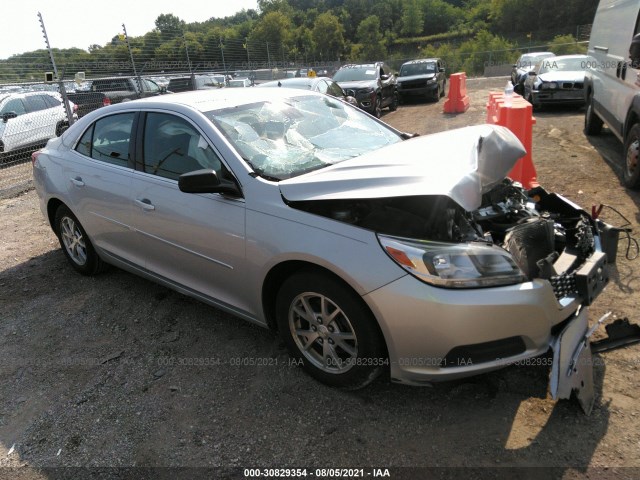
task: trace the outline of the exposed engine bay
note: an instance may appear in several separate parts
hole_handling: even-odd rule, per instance
[[[507,179],[483,195],[480,208],[469,213],[450,198],[444,195],[341,200],[321,200],[290,202],[292,207],[388,235],[430,241],[457,243],[482,242],[499,246],[509,252],[518,266],[528,279],[542,278],[550,281],[558,298],[579,293],[589,304],[609,280],[606,271],[607,256],[602,250],[600,231],[609,226],[593,220],[589,214],[559,195],[547,192],[539,187],[527,192],[517,183]],[[615,244],[606,246],[615,257],[616,239]]]

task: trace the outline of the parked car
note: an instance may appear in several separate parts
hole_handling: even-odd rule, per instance
[[[429,58],[408,61],[401,66],[397,80],[397,90],[400,102],[404,100],[408,97],[425,97],[436,102],[445,95],[446,79],[444,64],[440,58]]]
[[[176,77],[170,78],[168,83],[167,90],[170,92],[175,93],[194,90],[203,90],[223,87],[225,83],[224,76],[217,76],[202,74],[198,74],[200,75]]]
[[[268,82],[258,85],[258,87],[277,87],[294,88],[313,91],[330,95],[358,107],[358,102],[354,97],[347,95],[345,91],[335,82],[331,79],[326,77],[302,77],[300,78],[291,78]]]
[[[589,58],[585,81],[586,112],[585,117],[585,134],[596,135],[600,133],[605,122],[610,130],[624,145],[623,158],[624,158],[623,181],[628,188],[640,189],[640,87],[638,81],[640,74],[640,5],[635,2],[618,2],[611,0],[601,0],[597,9],[592,28],[588,50]]]
[[[39,92],[4,94],[0,94],[0,160],[5,161],[41,146],[49,139],[62,134],[69,126],[67,114],[60,95],[56,92],[43,91]],[[76,108],[71,101],[68,105],[73,116]]]
[[[227,81],[227,86],[231,88],[244,88],[251,87],[252,83],[250,79],[248,78],[235,78]]]
[[[425,136],[407,135],[345,103],[311,91],[253,88],[186,93],[140,100],[104,108],[87,115],[33,156],[34,182],[44,216],[48,219],[72,268],[88,276],[112,264],[206,302],[256,324],[278,330],[294,357],[318,380],[337,387],[354,388],[365,385],[385,370],[393,381],[419,385],[476,374],[545,353],[559,339],[564,358],[573,358],[569,340],[583,344],[587,309],[607,282],[607,252],[618,244],[599,234],[605,225],[574,204],[539,188],[530,194],[505,177],[525,151],[515,136],[503,126],[482,125]],[[567,381],[584,380],[581,375],[566,376]],[[581,357],[575,368],[587,368]]]
[[[355,97],[360,107],[364,110],[378,118],[382,116],[382,109],[388,107],[390,111],[396,111],[399,101],[396,86],[396,78],[389,67],[381,61],[371,64],[345,65],[336,72],[333,78],[345,91],[349,95]]]
[[[518,60],[513,66],[511,74],[511,81],[514,87],[514,92],[523,95],[524,93],[524,83],[529,72],[533,70],[536,65],[545,59],[555,56],[554,52],[530,52],[520,56]]]
[[[584,104],[584,86],[585,72],[588,60],[587,55],[568,55],[566,56],[556,56],[542,60],[527,75],[524,86],[524,97],[536,108],[548,104]]]

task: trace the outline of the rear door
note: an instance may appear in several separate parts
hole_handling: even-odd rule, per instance
[[[214,299],[231,308],[240,306],[241,310],[247,309],[242,298],[245,270],[245,199],[215,194],[188,194],[179,190],[177,181],[180,174],[205,168],[215,170],[221,178],[234,179],[218,154],[199,128],[185,117],[171,112],[152,111],[146,113],[137,151],[141,161],[134,173],[132,188],[133,226],[140,236],[141,254],[145,257],[147,270],[162,278]]]
[[[131,180],[133,169],[131,150],[133,146],[131,140],[137,119],[135,111],[110,115],[101,118],[86,129],[75,148],[62,165],[67,182],[71,208],[85,228],[95,246],[106,251],[120,259],[140,265],[144,262],[137,256],[140,250],[136,247],[137,236],[131,226]]]

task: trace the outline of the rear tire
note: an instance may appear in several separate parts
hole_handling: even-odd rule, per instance
[[[623,171],[623,180],[626,187],[633,189],[640,189],[640,124],[634,124],[629,131],[625,139],[624,148],[625,155],[624,157],[625,163]]]
[[[335,278],[321,273],[299,272],[288,278],[279,290],[276,301],[276,316],[280,335],[293,357],[302,362],[302,366],[307,373],[321,382],[331,386],[350,390],[362,388],[374,380],[388,363],[381,333],[371,313],[360,297]]]
[[[105,269],[106,264],[99,257],[81,224],[75,216],[65,205],[61,205],[56,212],[54,223],[56,235],[57,235],[63,252],[73,268],[81,274],[89,276],[94,275]]]

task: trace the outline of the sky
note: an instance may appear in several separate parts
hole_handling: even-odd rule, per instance
[[[10,55],[46,48],[37,13],[41,12],[52,49],[74,47],[86,49],[93,44],[103,45],[109,42],[113,36],[122,33],[122,24],[125,24],[129,36],[140,36],[155,28],[155,19],[161,14],[173,14],[188,23],[196,21],[205,21],[212,17],[220,18],[232,15],[243,9],[257,9],[257,0],[104,0],[100,2],[85,0],[71,2],[59,0],[3,0],[0,33],[0,59],[7,59]]]

